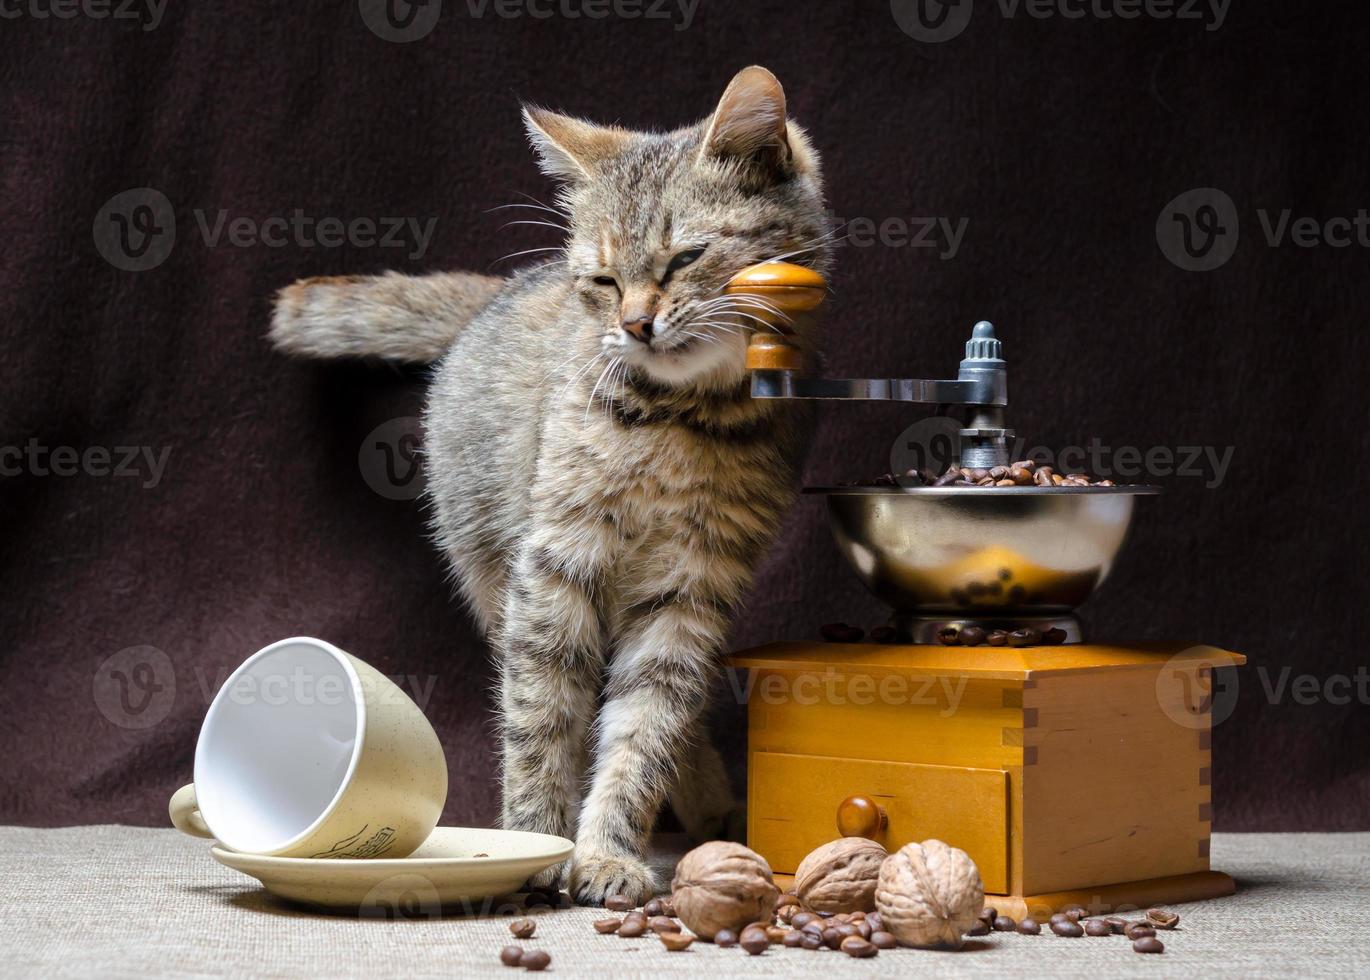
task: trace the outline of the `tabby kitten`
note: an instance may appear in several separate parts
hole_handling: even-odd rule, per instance
[[[790,503],[806,418],[795,403],[751,400],[743,360],[758,303],[721,294],[726,281],[746,266],[781,256],[826,271],[828,260],[819,162],[801,129],[786,119],[784,91],[770,71],[752,66],[733,78],[711,118],[665,135],[605,127],[536,108],[524,108],[525,127],[544,171],[562,185],[554,215],[568,220],[564,257],[501,279],[468,273],[305,279],[280,292],[270,336],[283,351],[314,356],[372,356],[425,362],[440,357],[424,416],[428,491],[435,535],[475,616],[497,653],[503,757],[503,826],[575,837],[570,867],[551,869],[533,885],[567,884],[577,902],[599,905],[611,893],[643,900],[656,887],[643,855],[656,812],[667,795],[692,835],[715,836],[732,805],[720,759],[697,730],[733,611]],[[812,351],[812,324],[797,323],[801,346]]]

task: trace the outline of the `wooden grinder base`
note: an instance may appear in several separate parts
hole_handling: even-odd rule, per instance
[[[748,703],[748,845],[766,857],[784,885],[809,850],[838,836],[869,836],[891,849],[933,837],[965,849],[980,868],[988,902],[1009,916],[1044,918],[1070,904],[1097,914],[1224,896],[1236,891],[1232,877],[1208,867],[1212,800],[1211,733],[1215,669],[1245,663],[1243,656],[1209,646],[1067,646],[1014,649],[860,644],[780,643],[736,653],[737,691]]]

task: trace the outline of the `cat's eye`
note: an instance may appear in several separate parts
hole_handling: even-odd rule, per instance
[[[698,260],[704,252],[706,247],[701,247],[680,252],[673,257],[667,267],[663,279],[663,283],[668,282],[675,272],[692,264]]]
[[[617,288],[618,284],[617,280],[612,276],[595,276],[592,281],[597,285]]]

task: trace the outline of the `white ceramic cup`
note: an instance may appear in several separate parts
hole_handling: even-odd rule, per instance
[[[418,706],[392,681],[365,663],[321,639],[298,637],[279,641],[255,653],[227,679],[209,707],[196,747],[193,782],[173,794],[169,807],[172,824],[189,835],[214,838],[231,850],[273,856],[327,858],[406,857],[434,831],[446,798],[448,778],[444,755],[434,730]]]

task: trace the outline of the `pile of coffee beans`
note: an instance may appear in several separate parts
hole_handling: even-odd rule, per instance
[[[1164,945],[1156,936],[1157,929],[1174,929],[1180,922],[1179,915],[1163,908],[1149,908],[1142,920],[1127,920],[1117,916],[1099,917],[1089,916],[1085,909],[1074,904],[1051,916],[1048,925],[1052,935],[1064,938],[1101,937],[1121,934],[1131,941],[1133,950],[1138,953],[1164,953]],[[1026,935],[1041,935],[1041,924],[1030,917],[1016,922],[1010,917],[1000,914],[994,907],[986,907],[980,914],[979,920],[967,935],[974,936],[986,936],[992,931],[1016,933]]]
[[[749,923],[738,934],[725,928],[714,935],[713,944],[723,948],[738,947],[751,956],[762,955],[774,946],[810,950],[828,949],[842,952],[854,958],[868,958],[898,945],[894,936],[883,929],[879,914],[862,912],[844,913],[815,912],[805,909],[796,895],[788,893],[781,897],[775,914],[770,920]],[[674,909],[667,895],[652,899],[640,909],[634,909],[629,901],[619,896],[609,896],[605,907],[627,914],[594,921],[593,928],[601,935],[615,934],[622,938],[635,938],[654,932],[668,951],[687,949],[696,938],[683,931],[680,923],[674,919]]]
[[[887,473],[869,480],[842,483],[838,486],[934,486],[1020,487],[1027,486],[1050,487],[1111,487],[1117,485],[1111,480],[1094,480],[1082,473],[1057,473],[1052,466],[1036,464],[1034,460],[1029,459],[991,468],[951,467],[940,475],[911,468],[901,475]]]
[[[511,945],[503,948],[500,954],[500,960],[505,966],[516,967],[522,967],[530,971],[538,972],[547,968],[551,962],[550,954],[542,950],[523,950],[521,946]]]
[[[960,627],[947,627],[938,632],[938,640],[944,646],[978,646],[983,644],[993,646],[1028,647],[1042,645],[1059,645],[1067,639],[1066,631],[1054,626],[1044,631],[1033,627],[1026,627],[1011,631],[997,629],[988,631],[972,625]]]

